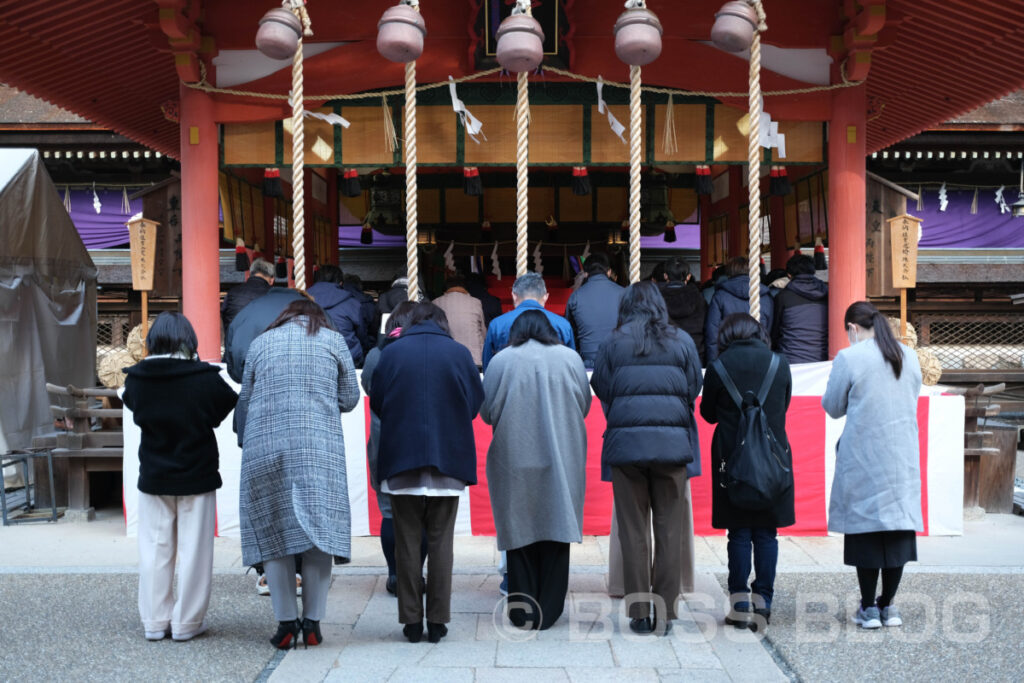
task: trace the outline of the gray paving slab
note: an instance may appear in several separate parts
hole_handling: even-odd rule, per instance
[[[628,640],[622,639],[611,639],[609,643],[612,651],[616,666],[623,668],[640,668],[644,667],[665,668],[675,668],[680,666],[671,642],[671,632],[668,637],[648,636]]]
[[[330,670],[324,679],[324,683],[384,683],[389,679],[398,667],[385,664],[350,666],[342,664]]]
[[[524,679],[530,683],[568,683],[569,679],[565,669],[556,667],[542,668],[535,668],[525,669],[521,668],[477,668],[476,673],[475,683],[524,683]]]
[[[684,669],[680,670],[658,670],[659,680],[663,683],[731,683],[732,679],[721,669]]]
[[[496,662],[498,667],[578,667],[586,666],[615,667],[608,642],[604,642],[557,640],[543,641],[532,640],[523,642],[498,641]]]
[[[626,669],[620,668],[611,669],[592,667],[567,667],[565,671],[571,683],[649,683],[658,679],[658,675],[655,669],[650,667]]]
[[[495,667],[496,660],[497,642],[470,640],[460,639],[459,634],[451,632],[439,643],[433,646],[431,650],[420,662],[420,666],[441,668],[454,667],[474,668],[479,667]]]
[[[472,668],[441,668],[422,665],[420,666],[399,666],[388,680],[389,683],[473,683],[476,674]]]

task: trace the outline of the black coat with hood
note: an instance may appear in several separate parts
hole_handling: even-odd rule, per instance
[[[307,292],[324,310],[338,332],[342,334],[350,351],[354,365],[358,367],[362,365],[364,354],[362,344],[359,338],[359,331],[362,317],[361,302],[357,296],[337,284],[329,282],[318,282],[307,289]]]
[[[749,279],[747,275],[737,275],[729,278],[717,286],[708,308],[705,325],[706,362],[709,364],[718,357],[717,342],[719,329],[724,318],[733,313],[749,313]],[[767,287],[763,283],[760,287],[760,321],[766,333],[771,332],[773,317],[773,300]]]
[[[692,281],[688,282],[678,281],[667,281],[659,284],[659,289],[665,301],[670,321],[672,324],[688,333],[696,346],[703,366],[705,358],[704,327],[707,307],[703,294]]]
[[[219,453],[214,430],[235,407],[237,395],[220,376],[218,368],[205,362],[166,357],[152,357],[127,369],[123,402],[133,412],[133,421],[141,428],[138,489],[146,494],[182,496],[206,493],[221,487],[222,481],[218,471]]]
[[[801,274],[795,276],[784,289],[780,290],[774,301],[775,311],[772,332],[773,347],[784,355],[791,364],[828,361],[828,284],[810,274]]]

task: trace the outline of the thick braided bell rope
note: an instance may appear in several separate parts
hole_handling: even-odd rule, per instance
[[[528,74],[520,71],[517,75],[518,86],[515,113],[517,130],[516,169],[517,194],[516,199],[517,210],[516,231],[516,273],[517,277],[527,273],[528,263],[528,135],[529,111]]]
[[[407,292],[410,301],[416,301],[418,296],[418,207],[417,170],[416,103],[416,61],[405,62],[405,98],[404,143],[406,174],[406,225],[407,275],[408,279]]]
[[[642,145],[643,135],[641,115],[641,66],[630,66],[630,99],[629,103],[630,125],[629,203],[629,280],[631,284],[639,282],[640,278],[640,223],[641,213],[640,206]]]
[[[304,194],[304,111],[303,88],[303,41],[301,35],[293,58],[292,81],[292,135],[293,139],[292,162],[293,235],[292,245],[293,249],[293,277],[296,289],[305,290]]]
[[[748,164],[748,229],[749,235],[748,256],[749,278],[749,305],[750,315],[756,320],[760,320],[760,291],[761,221],[760,162],[761,158],[760,125],[762,95],[760,87],[761,54],[760,33],[766,29],[764,11],[760,0],[747,0],[757,12],[759,24],[753,35],[750,51],[748,99],[749,105]]]

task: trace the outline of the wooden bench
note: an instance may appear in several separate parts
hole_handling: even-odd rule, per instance
[[[56,404],[49,407],[59,430],[33,439],[33,447],[49,449],[54,457],[57,483],[50,495],[59,503],[66,496],[66,517],[87,520],[93,519],[95,515],[90,496],[89,477],[90,472],[121,472],[123,467],[123,433],[119,426],[113,427],[108,424],[122,418],[122,410],[118,408],[91,407],[96,400],[117,400],[117,390],[104,388],[81,389],[70,385],[63,387],[47,383],[47,391]],[[93,420],[97,418],[108,423],[98,430],[93,429]],[[62,488],[62,482],[66,482],[66,493]]]

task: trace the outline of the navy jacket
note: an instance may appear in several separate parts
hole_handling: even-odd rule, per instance
[[[771,336],[774,348],[785,356],[791,364],[816,362],[828,360],[828,284],[810,274],[802,274],[796,276],[774,299],[775,312]]]
[[[576,346],[587,368],[593,367],[600,345],[617,325],[619,303],[625,289],[602,274],[591,274],[577,291],[573,292],[567,303],[565,317],[569,321],[576,339]]]
[[[138,489],[146,494],[182,496],[203,494],[217,489],[223,484],[218,470],[219,453],[214,430],[234,408],[238,396],[219,375],[219,368],[208,363],[174,358],[153,357],[126,369],[124,403],[132,412],[134,421],[141,429]]]
[[[701,368],[696,348],[687,333],[673,327],[674,338],[662,349],[656,348],[647,356],[635,355],[630,324],[614,331],[599,351],[591,381],[595,393],[601,401],[607,422],[602,451],[602,479],[610,482],[612,466],[655,464],[686,466],[690,477],[699,475],[699,451],[697,426],[694,415],[695,400],[702,387]]]
[[[747,275],[740,275],[729,278],[717,286],[708,309],[705,323],[704,338],[706,350],[706,362],[709,364],[718,357],[717,344],[718,333],[723,319],[732,313],[749,313],[749,280]],[[766,334],[770,333],[773,317],[773,301],[766,286],[760,284],[760,312],[761,322]]]
[[[357,367],[361,365],[364,357],[363,349],[359,339],[358,331],[361,321],[361,302],[357,297],[347,290],[336,284],[327,282],[319,282],[308,288],[307,293],[324,309],[335,328],[343,336],[351,354],[353,362]]]
[[[360,325],[357,331],[357,335],[362,346],[364,358],[371,348],[376,347],[377,332],[374,328],[374,322],[376,318],[377,307],[373,297],[351,285],[343,285],[344,289],[352,294],[360,303]]]
[[[483,402],[483,390],[479,374],[468,349],[454,340],[430,320],[403,331],[401,338],[385,347],[374,372],[370,396],[371,410],[379,416],[381,422],[376,481],[381,482],[400,473],[425,467],[435,467],[442,474],[473,484],[477,481],[476,451],[473,422]]]
[[[226,332],[237,314],[251,301],[264,295],[271,289],[271,285],[261,277],[251,276],[243,283],[232,287],[227,293],[221,305],[221,315],[223,328]]]
[[[704,328],[707,305],[702,293],[693,282],[670,281],[659,284],[659,289],[665,301],[669,317],[671,323],[688,333],[696,346],[703,365],[705,357]]]
[[[304,297],[294,289],[270,288],[266,294],[252,301],[238,313],[227,330],[225,341],[225,354],[224,359],[230,376],[237,382],[241,382],[245,359],[250,343],[270,325],[291,302]],[[238,419],[236,413],[236,425]]]
[[[489,326],[485,340],[482,357],[482,364],[484,372],[492,357],[508,345],[511,328],[516,318],[526,310],[539,310],[544,313],[560,338],[565,345],[572,349],[576,349],[572,328],[566,319],[545,309],[537,300],[527,299],[514,309],[494,319]]]

